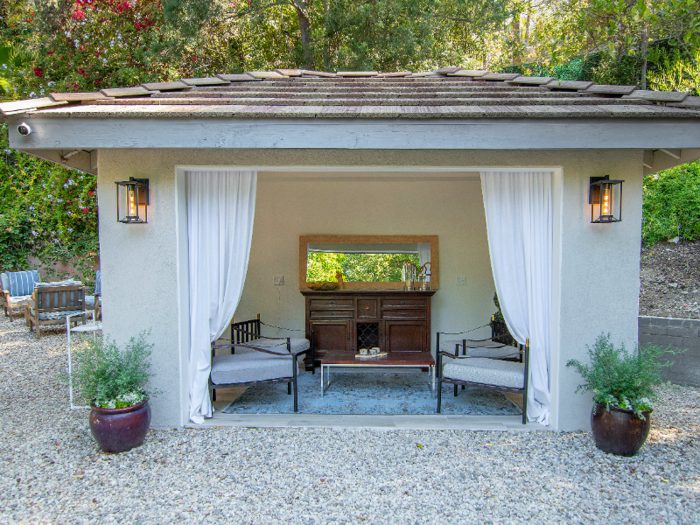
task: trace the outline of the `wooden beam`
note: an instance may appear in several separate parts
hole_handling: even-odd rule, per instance
[[[172,119],[120,118],[116,119],[24,117],[33,129],[29,136],[20,136],[14,124],[9,126],[10,147],[17,149],[94,149],[98,148],[269,149],[389,149],[395,150],[448,149],[502,150],[557,149],[668,149],[700,148],[700,119],[410,119],[226,119],[220,118]]]
[[[664,149],[662,148],[658,150],[668,155],[677,160],[681,158],[681,150],[677,149]]]
[[[659,172],[673,167],[691,162],[700,159],[700,148],[685,148],[687,149],[678,150],[679,158],[666,154],[653,153],[653,163],[651,168],[647,166],[646,161],[647,157],[645,151],[644,174],[645,176]]]

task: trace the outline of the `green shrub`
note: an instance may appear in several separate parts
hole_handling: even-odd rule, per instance
[[[155,393],[147,391],[145,387],[151,375],[150,368],[150,356],[153,345],[146,342],[146,333],[142,332],[135,338],[131,338],[122,351],[114,341],[88,340],[85,345],[75,351],[76,370],[74,379],[81,395],[97,407],[104,408],[124,408],[139,403]]]
[[[666,170],[657,174],[645,177],[643,195],[643,215],[642,238],[645,245],[650,246],[657,242],[678,236],[686,240],[695,240],[700,239],[700,161],[691,163]]]
[[[585,390],[593,392],[595,402],[605,405],[608,411],[611,406],[632,410],[641,419],[645,419],[641,411],[653,410],[653,401],[657,395],[653,387],[662,383],[661,369],[671,365],[671,361],[662,362],[661,358],[666,354],[673,354],[678,352],[650,344],[631,354],[625,350],[624,344],[617,349],[610,341],[610,334],[606,335],[600,334],[592,348],[588,347],[591,365],[585,365],[577,360],[569,360],[566,365],[575,367],[585,382],[577,387],[576,391]]]

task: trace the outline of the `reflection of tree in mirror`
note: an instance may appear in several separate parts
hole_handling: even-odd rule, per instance
[[[308,256],[307,267],[307,281],[314,282],[336,281],[335,272],[341,270],[345,282],[398,282],[402,281],[401,268],[406,259],[419,267],[419,258],[417,254],[378,254],[372,253],[354,254],[310,252]]]

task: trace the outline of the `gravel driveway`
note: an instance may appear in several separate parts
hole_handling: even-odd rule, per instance
[[[37,342],[19,318],[12,325],[2,318],[0,331],[0,523],[168,523],[172,522],[217,523],[526,523],[698,523],[700,519],[700,391],[694,388],[664,387],[649,440],[637,457],[628,459],[606,455],[595,448],[588,433],[429,431],[397,431],[293,429],[273,430],[228,428],[224,429],[150,431],[143,446],[118,456],[101,453],[89,434],[86,411],[69,411],[67,388],[57,377],[66,366],[65,334],[51,335]]]

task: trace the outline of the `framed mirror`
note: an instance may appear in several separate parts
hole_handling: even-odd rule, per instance
[[[404,290],[404,282],[402,278],[402,265],[406,262],[412,263],[418,268],[424,267],[429,273],[430,289],[437,290],[439,285],[438,242],[438,235],[304,235],[299,237],[299,289],[307,289],[311,283],[336,281],[336,271],[342,271],[345,289],[360,290]]]

